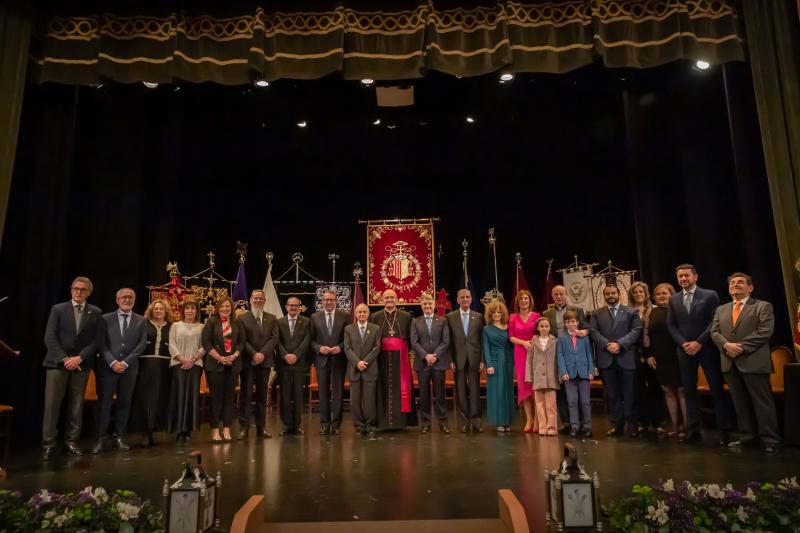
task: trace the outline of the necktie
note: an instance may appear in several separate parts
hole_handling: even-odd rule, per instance
[[[326,319],[327,327],[329,335],[332,335],[332,325],[333,327],[332,313],[326,313]]]
[[[732,322],[734,326],[735,326],[737,322],[740,315],[742,304],[741,300],[736,302],[734,302],[733,312],[732,313]]]
[[[295,318],[289,318],[290,334],[293,336],[295,328]]]
[[[612,320],[616,318],[617,310],[617,308],[615,307],[611,307],[613,308],[610,308],[612,316]]]
[[[465,336],[467,335],[469,326],[469,314],[467,313],[462,313],[462,322]]]
[[[83,306],[81,305],[77,305],[75,306],[74,307],[74,314],[76,329],[76,333],[80,332],[81,325],[82,319],[82,314]]]
[[[259,327],[262,326],[262,315],[259,315],[257,321]]]
[[[432,332],[432,317],[426,317],[427,328],[429,333],[429,336]]]
[[[693,296],[691,292],[685,292],[684,295],[684,305],[688,314],[691,310],[692,299],[692,295]]]
[[[365,333],[365,325],[360,325],[359,330],[360,328],[360,332],[361,340],[363,341]]]
[[[576,348],[577,336],[575,335],[571,335],[572,346],[574,350]]]
[[[125,313],[123,313],[123,320],[122,335],[124,338],[127,334],[128,329],[129,325],[129,314]]]

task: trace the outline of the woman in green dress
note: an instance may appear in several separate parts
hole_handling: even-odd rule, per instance
[[[502,433],[511,431],[511,425],[515,414],[514,405],[513,380],[514,374],[514,355],[513,346],[509,339],[508,328],[509,313],[505,305],[498,301],[494,301],[487,305],[485,313],[485,319],[487,326],[483,329],[482,338],[487,378],[487,414],[490,423],[497,426],[497,431]]]

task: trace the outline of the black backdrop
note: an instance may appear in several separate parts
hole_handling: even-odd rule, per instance
[[[280,81],[267,88],[193,85],[146,88],[139,84],[78,87],[49,84],[27,88],[10,206],[0,256],[2,294],[11,296],[0,308],[0,336],[24,351],[22,359],[4,363],[0,385],[0,401],[16,404],[24,433],[37,435],[41,417],[43,332],[50,304],[68,299],[68,284],[75,275],[91,276],[96,288],[91,300],[105,311],[113,310],[115,289],[128,285],[139,290],[139,312],[146,303],[145,285],[166,282],[166,261],[177,260],[184,275],[206,267],[206,251],[217,253],[217,269],[232,280],[236,270],[235,240],[249,242],[248,284],[251,289],[264,283],[266,250],[275,252],[275,275],[289,267],[292,252],[305,254],[304,268],[323,280],[330,276],[329,252],[340,253],[337,278],[349,279],[353,261],[364,261],[365,231],[357,219],[440,216],[435,238],[445,252],[437,266],[437,285],[455,293],[461,259],[461,239],[470,240],[471,270],[480,293],[494,285],[486,229],[496,227],[501,289],[510,294],[516,250],[522,253],[528,281],[540,298],[548,256],[564,267],[573,256],[641,271],[639,277],[650,284],[674,280],[674,265],[687,260],[698,265],[701,285],[726,293],[725,274],[742,268],[755,276],[758,296],[780,303],[783,291],[748,65],[733,64],[701,73],[680,62],[645,71],[611,70],[594,65],[567,75],[518,75],[512,84],[499,85],[496,76],[458,79],[434,73],[415,83],[416,106],[405,110],[379,110],[373,89],[332,77],[314,81]],[[788,320],[778,312],[777,344],[791,341]]]

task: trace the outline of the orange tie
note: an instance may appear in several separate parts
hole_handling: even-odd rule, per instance
[[[734,326],[735,326],[738,320],[740,314],[742,302],[738,301],[733,304],[734,305],[732,313],[732,322]]]

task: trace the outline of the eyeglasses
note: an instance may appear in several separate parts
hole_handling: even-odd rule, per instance
[[[71,287],[71,291],[76,292],[80,292],[82,293],[87,292],[87,293],[91,291],[87,288]]]

